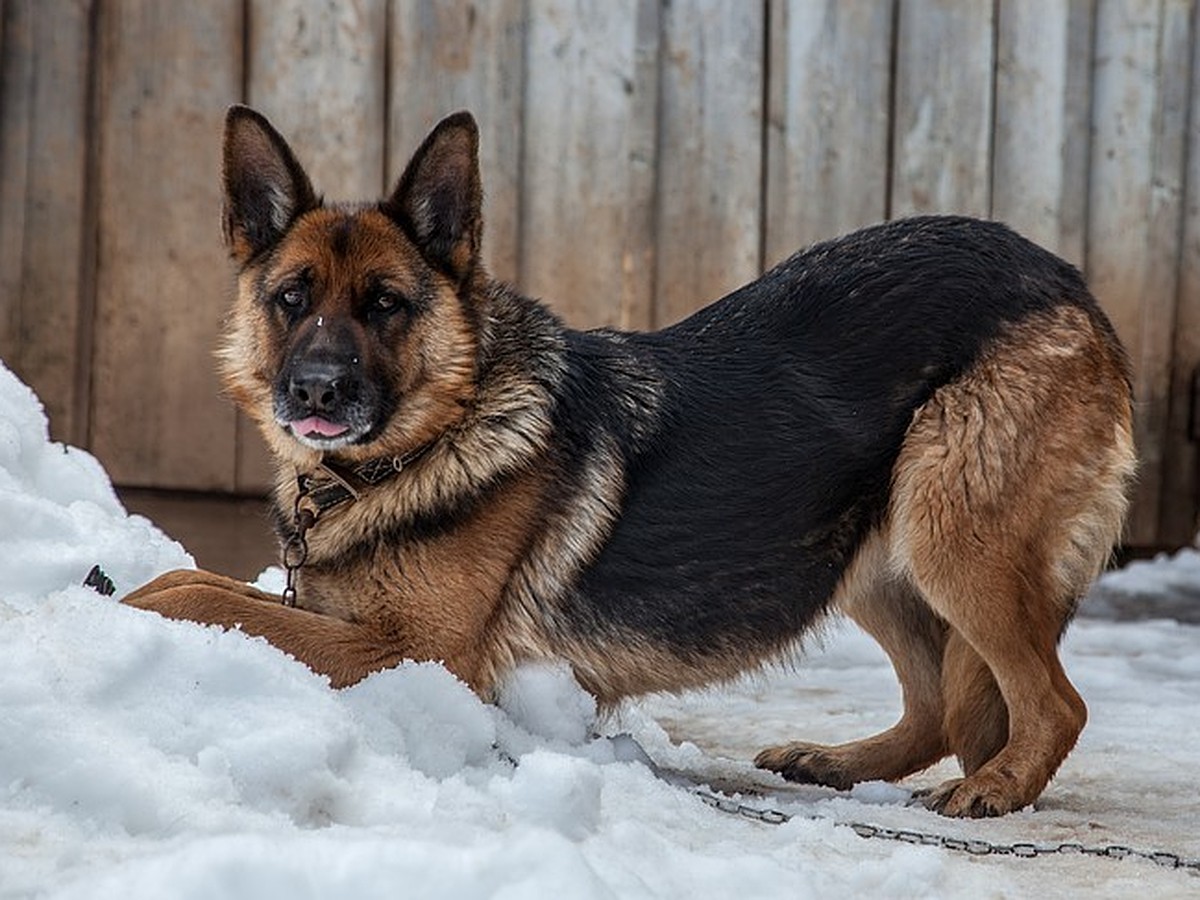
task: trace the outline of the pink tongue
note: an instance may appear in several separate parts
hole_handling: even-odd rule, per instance
[[[306,436],[317,435],[332,437],[342,434],[348,430],[347,426],[330,422],[318,416],[313,416],[302,420],[292,421],[291,426],[294,433]]]

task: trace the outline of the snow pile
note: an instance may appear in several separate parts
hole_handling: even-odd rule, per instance
[[[110,575],[123,584],[136,584],[165,569],[194,566],[191,557],[142,517],[127,517],[103,469],[94,457],[83,451],[48,442],[48,424],[38,398],[0,363],[0,576],[4,579],[0,594],[7,603],[24,605],[72,583],[81,583],[93,564],[102,559]]]
[[[502,710],[484,705],[439,665],[409,663],[340,691],[260,640],[142,613],[78,586],[92,564],[100,561],[123,593],[165,569],[192,564],[184,550],[143,519],[126,516],[99,464],[87,453],[51,444],[37,398],[0,366],[0,823],[0,897],[160,898],[449,897],[821,897],[1070,896],[1137,891],[1167,898],[1197,888],[1197,878],[1139,863],[1059,857],[1027,861],[977,859],[931,848],[863,839],[832,822],[856,820],[995,840],[1075,840],[1159,845],[1200,856],[1192,776],[1200,734],[1194,715],[1200,667],[1192,654],[1198,630],[1170,623],[1081,622],[1068,641],[1068,665],[1091,704],[1094,723],[1037,810],[983,823],[950,822],[906,804],[912,786],[864,785],[849,794],[772,782],[768,801],[799,816],[775,828],[716,813],[648,765],[640,747],[666,768],[742,783],[754,775],[745,760],[763,745],[795,737],[842,741],[891,724],[900,700],[886,660],[868,639],[849,629],[832,630],[828,647],[797,673],[774,673],[724,690],[630,704],[614,721],[595,722],[595,706],[561,666],[523,669],[504,690]],[[948,764],[914,786],[952,774]]]
[[[1084,608],[1086,614],[1127,621],[1150,617],[1173,618],[1181,622],[1200,624],[1200,552],[1192,548],[1185,548],[1172,555],[1160,554],[1153,560],[1135,560],[1123,569],[1107,573],[1095,586]]]

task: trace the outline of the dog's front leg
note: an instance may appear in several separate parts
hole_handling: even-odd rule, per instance
[[[163,575],[124,598],[123,603],[171,618],[216,625],[261,637],[318,673],[328,676],[333,687],[343,687],[361,680],[372,673],[398,664],[405,654],[378,629],[283,605],[278,598],[230,578],[203,571],[177,570]]]

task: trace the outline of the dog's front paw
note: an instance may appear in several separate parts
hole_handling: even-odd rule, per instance
[[[177,588],[198,587],[207,584],[213,576],[200,570],[177,569],[164,573],[132,592],[121,600],[125,604],[145,609],[154,609],[154,598]]]
[[[237,580],[203,570],[181,569],[167,572],[124,597],[122,603],[142,609],[151,610],[172,618],[182,618],[205,622],[212,621],[205,610],[213,604],[233,598],[246,599],[250,598],[277,601]]]
[[[757,767],[776,772],[789,781],[800,783],[821,785],[847,791],[855,784],[854,780],[846,770],[843,762],[831,748],[824,745],[801,742],[794,742],[789,744],[765,749],[757,755],[754,762]]]

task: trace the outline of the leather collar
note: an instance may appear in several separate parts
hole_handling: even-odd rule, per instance
[[[346,466],[330,461],[323,461],[311,472],[299,474],[297,478],[297,509],[303,500],[311,506],[315,518],[347,502],[358,500],[364,492],[390,481],[408,466],[426,453],[432,447],[431,442],[403,456],[386,456],[373,458],[353,466]]]

